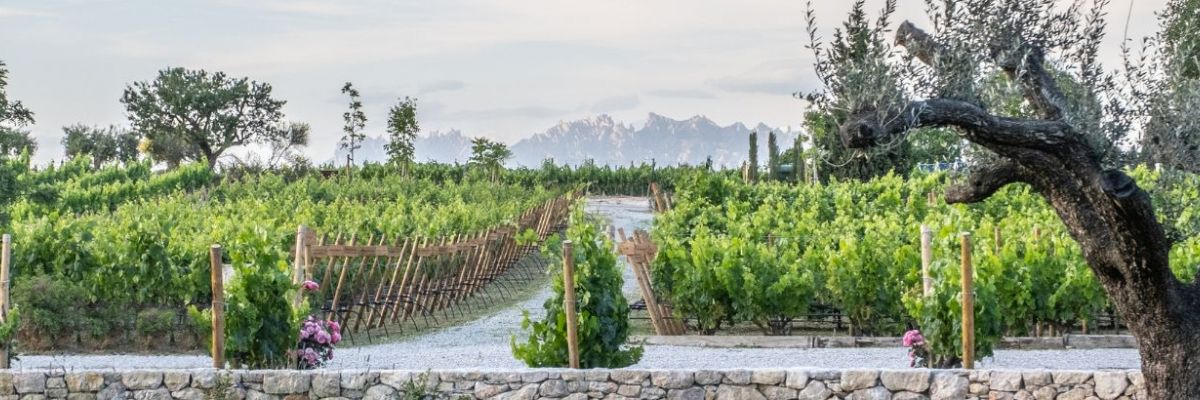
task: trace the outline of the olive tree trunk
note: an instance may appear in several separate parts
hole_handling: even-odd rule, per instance
[[[842,125],[840,134],[844,144],[850,147],[868,147],[915,128],[944,126],[955,127],[961,136],[998,154],[999,160],[975,169],[965,182],[948,188],[945,199],[952,204],[983,201],[1008,183],[1027,183],[1049,202],[1079,245],[1090,267],[1138,341],[1146,385],[1152,399],[1200,399],[1200,290],[1195,282],[1180,282],[1169,268],[1168,255],[1172,244],[1156,217],[1149,197],[1129,176],[1119,170],[1102,168],[1097,150],[1063,118],[1066,101],[1051,75],[1044,68],[1044,58],[1039,48],[1022,46],[1014,51],[993,53],[994,60],[1022,90],[1023,96],[1038,112],[1040,119],[1020,119],[993,115],[973,102],[951,99],[914,100],[895,110],[860,110]],[[905,21],[897,31],[897,42],[924,63],[934,66],[940,50],[927,34]]]

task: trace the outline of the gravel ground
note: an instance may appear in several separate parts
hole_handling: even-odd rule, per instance
[[[520,304],[485,318],[397,343],[340,349],[328,368],[347,368],[451,369],[458,368],[499,369],[523,369],[524,365],[512,357],[509,343],[511,336],[518,333],[523,310],[539,316],[542,305],[550,295],[548,288]],[[813,349],[769,349],[705,348],[666,346],[647,346],[642,361],[634,368],[706,368],[711,369],[788,367],[865,368],[907,368],[906,348]],[[978,366],[984,368],[1109,369],[1114,368],[1127,369],[1139,367],[1139,357],[1135,349],[1099,349],[1095,350],[998,350],[993,358],[983,360]],[[211,362],[207,356],[181,355],[146,356],[142,355],[41,355],[23,357],[13,365],[17,368],[195,368],[208,366]],[[652,218],[646,198],[599,198],[588,200],[587,211],[603,215],[615,226],[624,228],[627,233],[648,227]],[[623,290],[631,299],[640,297],[630,269],[624,268],[626,281]]]

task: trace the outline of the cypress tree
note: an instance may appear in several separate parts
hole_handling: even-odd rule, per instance
[[[757,151],[757,132],[751,132],[749,136],[749,152],[748,173],[750,182],[754,182],[757,181],[758,160]]]
[[[799,135],[795,138],[793,150],[793,179],[798,183],[806,180],[804,160],[803,157],[803,148],[802,146],[803,136]]]
[[[768,180],[780,180],[779,161],[779,148],[775,132],[771,131],[768,135],[768,167],[769,173]]]

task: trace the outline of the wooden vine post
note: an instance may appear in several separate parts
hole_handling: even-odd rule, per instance
[[[210,260],[212,296],[212,352],[213,368],[223,369],[225,364],[224,355],[224,328],[225,324],[224,311],[225,302],[224,293],[222,254],[222,249],[220,245],[212,245],[210,249]]]
[[[2,248],[0,248],[0,322],[8,322],[10,307],[11,309],[10,298],[11,243],[11,235],[5,233],[2,237]],[[10,356],[9,342],[0,344],[0,368],[6,369],[10,368],[9,360]]]
[[[932,252],[931,248],[932,236],[932,231],[927,225],[921,225],[920,227],[922,271],[922,278],[923,294],[927,296],[932,293],[932,279],[929,271],[932,259]]]
[[[576,301],[574,287],[574,268],[572,242],[566,239],[563,243],[563,278],[564,296],[567,330],[567,336],[569,363],[570,368],[580,368],[579,361],[579,347],[577,331]]]
[[[307,229],[305,225],[299,225],[296,234],[296,242],[293,267],[293,284],[299,287],[305,279],[306,257],[306,250],[309,243],[306,243],[307,233]],[[298,308],[303,300],[304,290],[297,290],[297,294],[293,302],[293,307]]]
[[[961,235],[961,254],[962,259],[961,270],[962,300],[962,335],[963,357],[963,368],[972,370],[974,358],[974,324],[973,301],[973,277],[971,261],[971,234],[964,231]]]

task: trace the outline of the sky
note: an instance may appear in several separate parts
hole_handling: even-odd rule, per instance
[[[416,96],[423,132],[454,129],[511,143],[562,122],[603,114],[640,126],[650,111],[680,119],[702,114],[721,124],[764,122],[772,126],[800,126],[806,104],[791,95],[818,89],[804,23],[805,0],[685,0],[597,1],[525,0],[332,0],[0,0],[0,57],[10,68],[9,96],[36,112],[37,123],[30,127],[40,145],[35,161],[61,159],[61,127],[77,123],[92,125],[128,124],[119,97],[130,82],[152,80],[165,66],[215,70],[272,84],[274,97],[285,100],[287,120],[311,123],[313,130],[307,154],[316,161],[329,159],[335,150],[348,100],[339,90],[349,80],[362,92],[369,136],[385,135],[386,110],[401,96]],[[1128,15],[1130,37],[1140,38],[1156,31],[1155,14],[1168,0],[1114,0],[1110,11],[1110,33],[1103,58],[1115,69],[1118,45]],[[850,0],[812,0],[825,38],[844,19]],[[923,0],[901,0],[896,21],[907,19],[927,27]],[[876,11],[882,0],[867,1]]]

